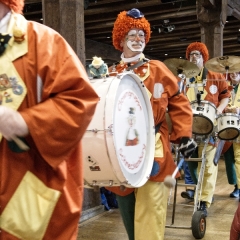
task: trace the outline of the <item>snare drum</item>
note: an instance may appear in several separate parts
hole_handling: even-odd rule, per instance
[[[118,186],[123,185],[129,187],[139,187],[145,184],[150,176],[153,164],[155,144],[155,130],[152,109],[150,101],[144,85],[138,76],[132,73],[126,73],[104,79],[91,80],[91,84],[100,97],[95,113],[82,140],[83,147],[84,167],[84,179],[87,184],[91,186]]]
[[[226,113],[219,115],[217,118],[218,134],[218,138],[224,140],[232,140],[236,139],[239,135],[239,117],[237,114],[231,113]]]
[[[216,108],[214,104],[208,101],[200,101],[200,103],[199,105],[197,99],[196,101],[192,101],[191,104],[193,115],[193,123],[192,130],[193,134],[201,135],[205,135],[210,134],[213,130],[216,112]]]

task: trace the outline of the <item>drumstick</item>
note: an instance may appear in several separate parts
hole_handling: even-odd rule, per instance
[[[17,144],[19,148],[25,151],[29,150],[30,149],[20,138],[16,137],[12,137],[12,140]]]
[[[217,166],[218,164],[218,162],[222,153],[223,148],[225,143],[225,140],[220,140],[218,144],[218,146],[215,153],[213,161],[214,165]]]
[[[169,188],[171,188],[175,186],[176,182],[176,181],[175,177],[177,173],[179,170],[179,169],[182,165],[184,161],[184,158],[182,158],[176,168],[172,175],[167,175],[164,180],[164,185]]]

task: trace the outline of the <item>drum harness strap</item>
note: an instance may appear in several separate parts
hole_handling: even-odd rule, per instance
[[[127,66],[129,67],[125,70],[129,71],[139,67],[146,63],[150,61],[149,59],[145,58],[143,58],[143,59],[139,61],[133,65],[131,66]]]
[[[195,95],[197,96],[199,94],[203,94],[204,92],[204,85],[202,91],[199,91],[198,88],[197,83],[195,87],[194,86]],[[206,80],[206,78],[208,71],[205,67],[204,67],[202,71],[202,76],[201,80],[202,82],[205,78]],[[196,77],[191,78],[193,79],[194,82],[196,79]],[[201,72],[200,72],[198,76],[201,76]]]
[[[131,63],[126,64],[129,66],[126,68],[126,71],[129,71],[139,67],[150,61],[149,59],[145,58],[143,58],[143,59],[139,61],[133,65],[130,65]],[[113,68],[115,72],[115,67],[122,62],[119,62],[121,61],[113,63]]]

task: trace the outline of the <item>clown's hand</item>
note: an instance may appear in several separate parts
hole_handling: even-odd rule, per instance
[[[187,158],[191,157],[191,156],[195,150],[197,146],[197,143],[192,139],[188,137],[182,137],[180,141],[179,150],[184,157]]]
[[[28,127],[25,121],[19,112],[16,111],[10,108],[4,106],[0,106],[0,132],[3,136],[5,138],[8,140],[12,140],[16,138],[17,136],[21,137],[28,135],[29,131]]]

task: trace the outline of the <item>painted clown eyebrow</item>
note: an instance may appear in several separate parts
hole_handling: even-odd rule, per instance
[[[192,52],[188,55],[191,56],[195,55],[196,57],[200,57],[202,54],[199,52]]]
[[[135,34],[133,35],[137,34],[141,35],[145,35],[144,31],[142,30],[138,30],[132,29],[134,30],[130,30],[127,35],[132,35]]]

